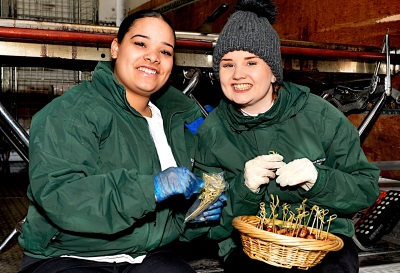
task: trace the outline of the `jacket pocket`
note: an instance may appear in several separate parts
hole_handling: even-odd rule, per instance
[[[42,216],[32,203],[29,207],[28,215],[27,216],[25,222],[22,226],[22,233],[20,239],[21,244],[23,248],[30,252],[39,254],[40,252],[42,255],[47,248],[52,239],[54,239],[60,232],[46,220],[46,218]]]

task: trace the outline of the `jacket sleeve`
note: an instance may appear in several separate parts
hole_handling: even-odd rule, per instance
[[[136,169],[120,168],[101,172],[99,166],[104,163],[99,156],[102,136],[91,126],[76,119],[69,119],[65,116],[53,115],[46,113],[31,127],[30,148],[30,188],[28,192],[33,203],[42,210],[51,222],[62,229],[77,232],[112,234],[128,228],[147,215],[155,210],[155,202],[153,184],[153,176],[149,174],[141,174]]]
[[[369,206],[375,202],[380,192],[378,181],[380,170],[370,163],[368,161],[361,148],[358,132],[354,126],[344,115],[336,124],[335,128],[324,128],[326,132],[334,132],[334,134],[328,138],[330,140],[325,151],[326,160],[322,165],[315,164],[318,171],[318,178],[313,188],[303,194],[311,204],[323,204],[331,213],[335,213],[343,215],[350,215]],[[333,125],[328,120],[324,126]]]

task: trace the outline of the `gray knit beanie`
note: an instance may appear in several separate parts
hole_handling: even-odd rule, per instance
[[[262,59],[268,64],[277,80],[277,83],[282,83],[283,79],[283,70],[281,57],[280,40],[278,35],[272,26],[276,16],[277,10],[272,0],[239,0],[235,7],[235,11],[230,17],[220,34],[213,52],[213,67],[216,77],[219,78],[219,65],[222,57],[227,53],[232,51],[241,50],[250,52],[256,55]]]

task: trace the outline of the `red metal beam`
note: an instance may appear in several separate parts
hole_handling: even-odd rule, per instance
[[[386,61],[386,55],[382,53],[378,52],[371,52],[355,51],[345,50],[325,49],[311,48],[299,47],[281,46],[281,54],[285,56],[295,56],[319,58],[342,59],[366,60],[373,61]],[[398,63],[399,59],[396,55],[391,55],[391,64],[396,63],[395,59]]]
[[[0,38],[12,39],[16,39],[20,41],[35,42],[61,42],[101,44],[110,44],[115,37],[115,34],[88,33],[84,32],[76,32],[60,30],[53,30],[35,29],[12,27],[0,27]],[[372,61],[385,61],[386,57],[385,54],[378,52],[369,52],[344,50],[313,48],[288,46],[281,46],[281,51],[283,56],[290,56],[323,59],[337,59],[339,58],[346,59]],[[195,49],[201,49],[212,50],[213,46],[212,41],[192,40],[178,38],[176,44],[178,48]],[[400,64],[400,56],[391,54],[391,64]]]
[[[7,27],[0,27],[0,37],[5,38],[9,38],[21,40],[36,41],[62,42],[69,41],[67,42],[86,43],[110,44],[115,36],[116,35],[110,34],[86,33],[80,32],[76,32],[57,30],[31,29],[27,28]]]

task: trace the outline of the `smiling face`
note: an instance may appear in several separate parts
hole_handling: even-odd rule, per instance
[[[114,39],[111,46],[111,55],[113,59],[116,59],[115,63],[114,72],[116,78],[126,89],[126,96],[128,101],[132,106],[139,101],[148,101],[150,95],[159,90],[167,81],[172,70],[175,41],[174,32],[168,24],[160,18],[146,17],[135,21],[129,30],[121,41]]]
[[[273,87],[272,83],[276,80],[270,68],[266,62],[252,53],[245,51],[232,51],[223,56],[219,65],[219,73],[222,91],[229,100],[235,102],[244,111],[251,114],[258,114],[266,112],[271,107],[273,100]]]

